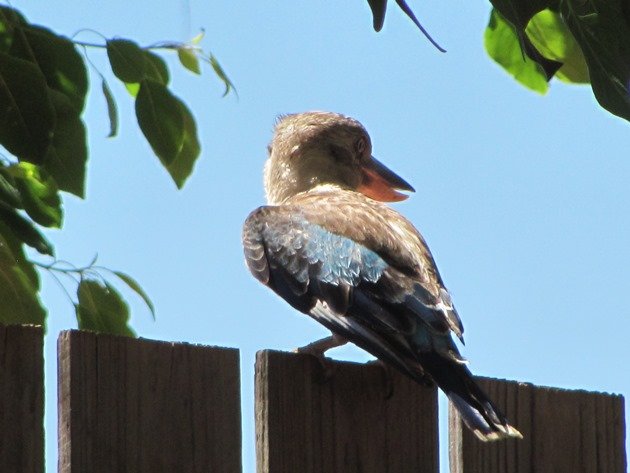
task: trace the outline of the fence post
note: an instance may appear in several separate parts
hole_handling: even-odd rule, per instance
[[[0,326],[0,471],[22,473],[44,473],[44,375],[43,352],[43,328],[34,326]]]
[[[76,331],[61,332],[58,342],[59,370],[58,376],[59,430],[59,473],[102,473],[209,472],[241,473],[241,442],[239,357],[238,350],[126,338]]]
[[[485,444],[479,441],[463,426],[459,416],[453,408],[449,406],[449,438],[451,473],[626,473],[624,401],[622,396],[575,390],[576,391],[534,386],[530,384],[484,378],[477,378],[481,386],[524,436],[522,440],[511,440]]]
[[[394,372],[379,365],[341,362],[331,362],[332,370],[325,370],[313,356],[267,351],[257,352],[255,398],[257,466],[258,473],[356,473],[404,473],[413,472],[438,473],[438,449],[437,396],[435,388],[421,386]]]

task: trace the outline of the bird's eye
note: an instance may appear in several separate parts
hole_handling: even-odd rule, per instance
[[[362,157],[365,152],[367,148],[367,142],[365,138],[361,137],[356,140],[355,144],[355,148],[356,152],[359,157]]]
[[[267,146],[268,154],[271,155],[273,150],[273,149],[271,145],[269,145]]]

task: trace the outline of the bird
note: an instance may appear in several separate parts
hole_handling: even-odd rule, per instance
[[[521,436],[477,384],[453,337],[463,342],[463,325],[425,240],[412,223],[386,203],[403,201],[414,188],[373,156],[370,135],[359,121],[339,113],[313,111],[281,116],[277,120],[264,167],[264,185],[267,203],[250,213],[243,226],[242,239],[246,263],[252,275],[299,311],[311,317],[331,331],[332,335],[296,350],[323,358],[326,351],[349,341],[421,384],[434,381],[458,410],[466,426],[483,442]]]

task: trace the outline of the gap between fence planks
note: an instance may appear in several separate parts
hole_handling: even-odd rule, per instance
[[[59,406],[60,472],[109,472],[206,471],[236,473],[241,471],[239,363],[237,350],[129,339],[83,332],[63,332],[59,340]],[[328,379],[318,362],[310,356],[265,351],[257,354],[256,379],[256,404],[258,471],[264,473],[438,472],[436,390],[419,386],[392,372],[393,395],[389,398],[386,372],[379,366],[335,362],[332,376]],[[456,414],[450,411],[452,473],[626,473],[624,400],[622,396],[533,386],[529,384],[477,378],[489,395],[525,435],[525,439],[484,445],[463,428]],[[44,473],[43,414],[43,329],[29,326],[0,327],[0,471]]]
[[[622,396],[576,390],[565,390],[509,381],[486,378],[476,378],[497,406],[523,434],[524,439],[490,443],[479,442],[463,425],[456,411],[449,405],[450,473],[626,473],[624,400]]]
[[[76,331],[61,332],[58,342],[59,473],[97,473],[214,472],[241,473],[241,435],[239,350],[135,339]]]
[[[43,348],[43,328],[34,326],[0,326],[0,472],[44,473],[44,371]]]
[[[404,473],[414,472],[438,473],[438,443],[437,394],[435,387],[423,387],[395,372],[373,363],[363,364],[330,361],[332,372],[328,373],[313,356],[293,354],[265,350],[257,353],[255,399],[257,467],[258,473]]]

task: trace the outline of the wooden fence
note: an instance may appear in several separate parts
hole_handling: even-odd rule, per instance
[[[59,473],[122,472],[210,472],[241,473],[241,430],[239,352],[231,349],[123,338],[76,331],[61,332],[58,343]],[[262,350],[256,358],[256,448],[259,473],[438,473],[437,391],[432,387],[421,387],[379,365],[336,362],[324,367],[310,356]],[[454,473],[626,473],[624,402],[622,396],[538,387],[528,384],[480,378],[485,389],[526,437],[487,445],[478,441],[463,427],[455,411],[449,414],[450,471]],[[44,473],[44,444],[43,331],[38,327],[0,327],[0,472]]]

